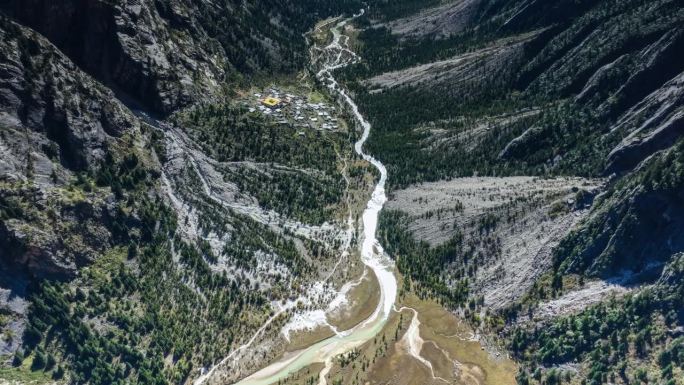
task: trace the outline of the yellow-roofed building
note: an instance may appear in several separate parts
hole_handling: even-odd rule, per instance
[[[281,101],[280,99],[272,97],[267,97],[262,100],[262,104],[268,107],[273,108],[274,108],[280,105]]]

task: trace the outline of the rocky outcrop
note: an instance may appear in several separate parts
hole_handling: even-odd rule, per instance
[[[126,108],[116,101],[112,92],[101,86],[80,70],[53,46],[38,35],[6,19],[0,19],[0,120],[3,126],[4,134],[0,141],[11,156],[3,156],[3,174],[0,178],[6,178],[13,174],[15,179],[22,173],[31,172],[28,168],[42,165],[49,168],[51,160],[71,170],[84,170],[95,165],[103,157],[108,139],[118,137],[137,128],[137,121]]]
[[[661,68],[642,77],[641,86],[633,88],[635,94],[624,99],[625,104],[617,109],[618,115],[679,72],[671,70],[680,65],[677,60],[672,60],[679,45],[677,27],[681,20],[676,16],[669,18],[662,18],[663,13],[677,15],[678,3],[671,0],[661,0],[652,2],[625,1],[618,4],[608,2],[586,1],[573,2],[565,1],[544,5],[542,1],[529,1],[527,7],[533,12],[520,21],[523,25],[527,23],[534,25],[548,18],[538,11],[548,8],[560,9],[562,22],[556,25],[549,23],[551,32],[545,41],[529,51],[529,61],[520,71],[519,87],[530,87],[531,91],[566,96],[579,94],[590,79],[605,66],[627,54],[629,60],[623,60],[619,68],[622,72],[603,87],[613,93],[626,83],[627,79],[646,68]],[[624,28],[637,18],[641,22],[642,28]],[[582,17],[572,18],[584,13]]]
[[[103,224],[112,222],[111,215],[103,201],[94,195],[83,197],[66,197],[67,193],[60,190],[45,191],[39,187],[21,183],[4,186],[0,191],[0,201],[4,207],[14,207],[11,211],[0,213],[0,262],[4,268],[34,277],[45,277],[61,279],[72,277],[77,273],[77,268],[91,262],[94,258],[107,249],[112,234]]]
[[[684,49],[684,30],[672,30],[666,32],[656,41],[639,52],[633,54],[634,69],[630,73],[630,75],[613,96],[614,102],[607,101],[599,108],[607,110],[615,117],[633,106],[640,103],[652,93],[657,93],[659,88],[663,87],[665,92],[671,92],[673,82],[681,84],[681,75],[684,70],[684,64],[679,60],[674,60]]]
[[[617,182],[598,201],[587,220],[564,240],[556,251],[557,260],[562,271],[586,273],[603,277],[608,277],[626,272],[633,274],[645,272],[670,260],[673,255],[684,251],[684,182],[681,168],[684,163],[684,142],[680,141],[669,150],[654,155],[645,162],[625,180]]]
[[[462,31],[469,26],[482,0],[460,0],[436,6],[407,17],[389,22],[388,26],[392,33],[399,35],[403,38],[423,37],[427,35],[436,39],[449,37],[451,35]]]
[[[528,145],[527,142],[533,139],[534,137],[542,132],[541,127],[533,126],[524,131],[522,134],[516,137],[512,140],[499,152],[498,157],[500,159],[505,159],[514,157],[517,153],[525,151]]]
[[[608,165],[606,169],[606,174],[610,174],[623,171],[630,169],[655,152],[664,149],[668,148],[680,137],[684,134],[684,111],[679,110],[664,121],[652,124],[656,127],[649,132],[644,132],[647,127],[652,122],[647,122],[639,130],[635,131],[626,138],[615,148],[609,153]]]
[[[132,1],[114,2],[71,0],[58,3],[40,0],[10,1],[3,7],[8,14],[44,35],[81,68],[104,83],[120,91],[148,109],[166,113],[195,101],[214,95],[218,92],[220,81],[224,79],[228,65],[221,60],[226,54],[219,45],[207,37],[205,32],[193,25],[192,10],[178,1],[178,6],[164,7],[164,19],[153,1]],[[178,26],[179,30],[173,30],[172,24]]]
[[[679,137],[684,136],[684,71],[660,88],[649,95],[625,113],[612,129],[630,133],[609,153],[606,174],[623,172],[631,169],[654,152],[671,147]]]
[[[619,116],[618,120],[611,128],[611,132],[627,133],[626,137],[612,149],[607,158],[606,174],[619,173],[630,170],[653,153],[671,147],[684,132],[684,71],[681,61],[671,59],[684,49],[684,31],[670,31],[662,36],[658,41],[642,50],[638,55],[636,69],[610,99],[598,108],[606,113]]]
[[[684,290],[684,253],[680,253],[672,257],[671,261],[663,270],[662,274],[657,281],[658,285],[665,289],[670,288],[676,290]]]
[[[37,277],[66,278],[74,276],[79,266],[89,263],[109,246],[111,233],[107,227],[111,222],[113,205],[105,193],[81,192],[67,185],[73,182],[74,174],[94,175],[110,153],[117,152],[124,138],[139,135],[140,124],[136,117],[116,99],[113,93],[82,71],[42,36],[5,18],[0,18],[0,149],[0,263],[2,267]]]
[[[609,89],[611,83],[615,82],[615,78],[620,76],[621,69],[625,67],[629,60],[629,55],[622,55],[616,60],[602,66],[591,76],[580,93],[575,98],[575,102],[582,104],[590,102],[595,97],[600,96],[607,89]]]
[[[72,258],[66,258],[63,253],[56,254],[61,249],[58,238],[36,228],[25,228],[20,220],[8,220],[0,223],[0,246],[4,251],[0,252],[0,259],[4,268],[12,269],[36,277],[47,278],[70,278],[76,275],[76,266]]]

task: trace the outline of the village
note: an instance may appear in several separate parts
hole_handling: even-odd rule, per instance
[[[300,129],[297,134],[304,136],[306,128],[323,131],[332,131],[347,130],[343,122],[337,118],[339,108],[329,103],[315,94],[304,96],[284,91],[273,86],[261,92],[254,92],[244,99],[243,103],[248,109],[250,113],[260,113],[274,119],[279,124],[292,126]]]

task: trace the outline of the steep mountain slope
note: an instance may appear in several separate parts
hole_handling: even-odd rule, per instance
[[[136,136],[142,136],[140,123],[127,108],[113,98],[112,92],[93,80],[75,66],[46,40],[8,20],[2,19],[3,48],[2,107],[3,183],[8,195],[3,197],[3,250],[9,254],[8,263],[23,263],[35,267],[37,275],[42,275],[41,270],[65,273],[73,269],[75,261],[88,261],[87,253],[74,253],[82,257],[57,256],[51,253],[65,254],[63,247],[79,247],[78,243],[48,246],[56,241],[53,232],[40,230],[48,216],[46,205],[56,204],[51,220],[64,226],[91,217],[102,219],[102,215],[107,215],[106,202],[102,199],[94,206],[92,200],[79,208],[77,199],[64,189],[78,171],[96,169],[105,159],[122,158],[126,152],[123,148],[133,145]],[[33,239],[35,243],[46,246],[28,250],[20,239]],[[88,236],[84,233],[83,238],[96,244],[105,242],[94,234]],[[135,184],[147,178],[146,171],[141,168],[136,176]],[[8,218],[25,218],[25,221],[12,221]],[[36,225],[27,228],[26,223]]]
[[[43,0],[18,1],[2,0],[0,7],[7,15],[45,36],[82,69],[106,85],[125,95],[149,110],[166,114],[197,101],[211,101],[217,99],[228,82],[233,82],[243,74],[252,74],[258,71],[290,71],[302,66],[307,52],[301,34],[323,15],[336,14],[359,7],[359,3],[354,1],[293,2],[263,1],[246,3],[239,1],[224,0],[211,2],[182,0],[150,1],[93,1],[71,0],[59,3]]]
[[[302,66],[306,51],[301,33],[326,14],[359,9],[356,2],[251,3],[162,1],[113,1],[29,2],[1,1],[0,6],[0,149],[0,329],[1,376],[4,380],[106,384],[121,383],[188,383],[249,340],[255,345],[244,360],[248,371],[283,351],[286,343],[277,333],[293,309],[328,300],[344,276],[361,273],[350,267],[333,268],[352,238],[345,221],[356,198],[352,190],[365,191],[364,167],[355,165],[356,177],[345,166],[352,156],[347,129],[299,134],[296,129],[253,114],[244,105],[244,86],[263,87],[264,80],[242,83],[241,78],[265,79],[272,73],[287,79]],[[227,159],[222,147],[210,147],[228,142],[241,148]],[[296,91],[313,94],[315,85],[301,80]],[[288,195],[315,194],[314,200],[289,202]],[[206,132],[217,133],[226,142],[208,140]],[[269,139],[272,146],[265,156],[258,148]],[[310,286],[325,277],[330,279],[324,288]],[[237,368],[225,367],[228,374],[239,375]]]
[[[385,246],[418,292],[439,298],[483,331],[499,332],[525,367],[519,377],[519,383],[637,383],[647,381],[677,383],[680,361],[657,360],[659,353],[678,349],[676,337],[684,322],[679,285],[667,277],[677,270],[682,246],[682,180],[680,155],[682,143],[682,61],[684,9],[680,1],[467,1],[419,2],[406,0],[395,7],[381,1],[350,33],[364,61],[340,73],[375,127],[369,145],[389,169],[392,195],[380,224]],[[633,323],[613,322],[612,312],[623,306],[636,317]],[[577,336],[576,325],[602,325],[600,333],[584,333],[581,342],[562,335]],[[617,343],[611,335],[626,343],[628,352],[613,353]],[[659,338],[642,336],[644,327]]]
[[[472,175],[473,171],[489,174],[567,174],[596,175],[627,171],[653,152],[671,145],[679,134],[681,60],[673,60],[682,49],[681,8],[677,1],[642,2],[636,1],[560,2],[552,12],[535,2],[481,2],[463,31],[447,38],[431,35],[395,35],[389,27],[391,23],[369,20],[370,27],[359,33],[361,56],[367,60],[347,72],[347,77],[354,77],[359,99],[364,101],[366,111],[373,117],[377,134],[371,144],[374,151],[388,160],[396,176],[392,182],[396,187],[423,180]],[[395,157],[408,151],[413,157]],[[448,2],[459,8],[462,2]]]
[[[621,383],[637,383],[645,380],[676,384],[681,375],[682,364],[681,357],[671,358],[670,353],[681,349],[683,288],[681,279],[682,259],[682,187],[684,164],[684,141],[680,140],[673,148],[655,155],[631,175],[618,182],[599,198],[588,218],[565,238],[554,252],[553,282],[550,287],[539,286],[542,292],[549,289],[563,293],[572,292],[574,288],[566,289],[568,274],[577,273],[583,276],[621,277],[615,283],[630,290],[635,290],[634,284],[647,282],[652,285],[636,287],[637,292],[614,296],[606,295],[602,301],[570,315],[566,311],[562,316],[547,322],[549,328],[545,333],[526,325],[524,319],[511,334],[511,347],[524,360],[534,365],[548,365],[573,362],[590,383],[602,383],[609,379],[618,378]],[[559,373],[547,372],[545,378],[559,376]],[[528,374],[521,374],[523,382]]]

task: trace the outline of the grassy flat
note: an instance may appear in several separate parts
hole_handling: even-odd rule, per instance
[[[412,307],[418,311],[421,324],[420,334],[426,343],[423,348],[425,352],[428,341],[432,342],[449,354],[450,359],[459,362],[459,383],[472,383],[480,385],[498,385],[515,384],[515,376],[517,372],[517,364],[503,356],[494,356],[488,351],[484,349],[479,341],[471,340],[472,330],[462,321],[435,302],[427,300],[421,300],[414,296],[406,296],[405,305]],[[434,357],[434,353],[429,354]],[[437,364],[441,360],[436,360]]]
[[[329,320],[331,324],[338,328],[338,330],[348,330],[371,316],[378,304],[380,299],[380,289],[375,275],[370,269],[366,268],[366,274],[359,284],[353,287],[348,294],[349,305],[340,311],[332,315]]]
[[[290,342],[286,348],[286,352],[291,352],[303,349],[327,338],[331,337],[335,334],[329,326],[319,326],[312,330],[302,330],[291,333],[290,338]]]

